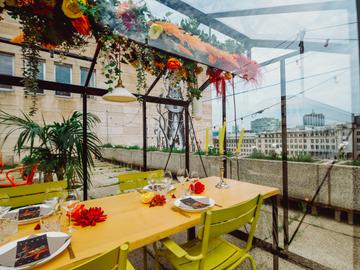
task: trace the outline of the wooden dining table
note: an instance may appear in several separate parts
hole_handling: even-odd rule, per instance
[[[71,259],[67,250],[45,264],[37,266],[33,269],[67,269],[80,262],[109,250],[126,242],[130,242],[130,251],[155,242],[164,238],[188,229],[192,228],[200,223],[200,213],[187,213],[187,217],[173,209],[174,198],[167,196],[167,202],[164,206],[149,207],[149,205],[141,203],[140,194],[137,192],[130,192],[114,196],[85,201],[83,203],[88,207],[101,207],[107,215],[107,220],[92,227],[76,227],[72,237],[71,243],[75,258]],[[228,184],[230,185],[230,189],[219,189],[214,186],[219,181],[219,177],[209,177],[201,179],[201,182],[205,184],[205,190],[201,195],[209,196],[215,200],[217,205],[212,208],[215,210],[232,206],[250,199],[259,194],[261,194],[267,199],[278,195],[280,191],[276,188],[227,179]],[[40,232],[34,230],[35,224],[19,226],[19,232],[11,238],[15,239]],[[179,194],[181,187],[175,184],[176,188],[174,192],[175,196]]]

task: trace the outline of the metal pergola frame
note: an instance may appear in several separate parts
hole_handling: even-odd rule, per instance
[[[196,19],[201,23],[226,35],[236,40],[243,42],[246,50],[251,51],[252,47],[282,48],[298,50],[298,44],[287,40],[262,40],[252,39],[219,21],[215,18],[246,16],[283,13],[346,9],[346,0],[335,2],[330,1],[324,6],[325,2],[282,6],[271,8],[262,8],[247,10],[239,10],[207,14],[180,0],[157,0],[158,2],[192,18]],[[280,63],[281,106],[282,132],[282,162],[283,192],[282,201],[284,209],[284,217],[283,221],[284,231],[284,248],[279,248],[278,229],[278,209],[279,197],[272,198],[272,230],[273,240],[272,244],[260,239],[254,239],[254,245],[259,247],[273,254],[273,270],[279,270],[279,257],[306,268],[314,270],[332,270],[332,269],[294,253],[288,250],[289,242],[289,236],[288,211],[289,207],[288,190],[287,145],[286,98],[285,59],[298,55],[297,51],[266,61],[260,65],[263,66],[278,62]],[[104,89],[88,86],[102,45],[98,43],[93,58],[68,53],[67,56],[77,59],[92,62],[84,86],[67,84],[42,80],[38,80],[38,84],[41,89],[82,94],[83,104],[83,152],[84,157],[83,166],[84,176],[83,183],[84,201],[88,196],[88,184],[86,159],[87,151],[87,95],[102,96],[108,92]],[[147,137],[146,104],[151,103],[169,104],[184,107],[185,115],[185,160],[186,168],[189,169],[190,165],[189,128],[189,106],[190,102],[159,97],[149,95],[163,74],[161,71],[144,95],[134,94],[142,99],[143,107],[143,169],[147,171]],[[24,86],[22,77],[13,76],[0,74],[0,83],[15,86]],[[332,43],[325,50],[329,53],[346,53],[348,48],[343,44]],[[306,51],[324,51],[324,44],[317,42],[306,42]],[[226,121],[226,95],[222,96],[222,120]],[[246,234],[240,231],[236,231],[231,234],[241,239],[246,239]],[[360,19],[360,3],[356,0],[356,16]],[[207,79],[200,88],[202,92],[211,83]],[[62,54],[62,51],[54,51],[41,48],[41,51],[58,54]],[[6,39],[0,37],[0,43],[5,43],[15,45]],[[194,228],[187,233],[191,239],[195,236]],[[358,30],[358,37],[360,37],[360,23],[358,18],[357,22]],[[226,142],[223,149],[226,154]],[[223,168],[227,168],[225,159]],[[290,239],[294,239],[294,233]],[[317,194],[313,198],[314,201]]]

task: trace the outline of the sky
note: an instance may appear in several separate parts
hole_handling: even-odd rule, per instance
[[[304,41],[305,53],[287,59],[285,63],[286,77],[286,92],[288,99],[288,127],[294,127],[302,124],[302,116],[313,111],[324,113],[327,125],[351,121],[351,113],[360,113],[360,107],[352,105],[355,95],[359,96],[359,81],[358,42],[354,0],[349,2],[349,13],[346,9],[342,10],[273,14],[224,18],[219,18],[220,21],[253,39],[259,39],[279,41],[279,46],[284,48],[252,48],[251,53],[251,58],[260,64],[263,62],[293,51],[282,47],[280,40],[288,40],[296,44],[300,42],[299,33],[305,31]],[[262,78],[255,84],[247,83],[240,79],[235,80],[235,95],[237,120],[237,125],[248,129],[252,120],[262,117],[274,117],[280,119],[280,64],[276,62],[261,68]],[[232,10],[252,9],[285,5],[313,3],[313,0],[246,0],[242,1],[224,0],[211,1],[207,0],[183,0],[191,5],[206,13],[218,12]],[[145,0],[148,6],[153,14],[162,18],[168,11],[174,12],[168,17],[177,24],[185,16],[166,7],[155,0]],[[227,114],[228,124],[234,125],[234,112],[232,88],[229,84],[227,90]],[[204,103],[211,102],[214,108],[221,108],[221,99],[217,97],[213,87],[208,87],[207,91],[212,91],[212,100],[203,100]],[[308,51],[306,47],[307,42],[318,42],[323,44],[323,52]],[[327,52],[327,44],[333,45],[335,43],[346,49],[342,54]],[[221,122],[221,110],[213,110],[213,121],[212,126],[218,127]],[[212,30],[221,41],[227,37]],[[263,113],[251,115],[264,109]],[[316,3],[325,2],[325,0],[317,0]],[[205,31],[208,26],[202,26]],[[246,116],[241,122],[241,116]]]

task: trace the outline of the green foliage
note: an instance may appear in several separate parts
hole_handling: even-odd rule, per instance
[[[106,143],[102,145],[102,147],[107,148],[113,148],[114,146],[110,143]]]
[[[151,152],[156,151],[158,151],[158,148],[155,146],[148,146],[147,149],[147,151]]]
[[[39,169],[45,173],[56,173],[58,179],[67,179],[70,187],[75,177],[82,182],[83,176],[82,163],[84,158],[83,155],[83,136],[82,113],[76,111],[67,119],[63,118],[61,122],[54,122],[51,124],[46,124],[44,118],[41,125],[34,121],[27,115],[22,112],[22,117],[14,116],[0,110],[0,124],[4,125],[8,131],[4,139],[3,144],[15,131],[19,132],[18,139],[14,148],[14,152],[20,155],[23,151],[29,153],[23,161],[29,164],[40,163]],[[97,116],[89,113],[87,118],[88,132],[88,137],[87,160],[86,158],[88,180],[90,177],[90,173],[94,165],[93,156],[102,157],[99,146],[101,143],[98,137],[93,131],[94,126],[100,121]]]
[[[12,169],[20,166],[21,165],[14,163],[16,164],[9,165],[11,164],[4,164],[4,170]]]
[[[172,153],[185,153],[185,149],[179,149],[174,147],[172,150]],[[161,152],[164,152],[169,153],[171,149],[170,147],[163,147],[165,148],[161,149]]]
[[[352,162],[353,167],[354,166],[359,166],[360,168],[360,158],[357,159]]]
[[[271,151],[269,154],[265,154],[260,151],[256,149],[248,156],[248,158],[255,159],[275,160],[282,160],[282,159],[281,155],[277,154],[275,151]],[[308,154],[302,152],[298,154],[288,157],[288,161],[301,162],[315,162],[315,160]]]

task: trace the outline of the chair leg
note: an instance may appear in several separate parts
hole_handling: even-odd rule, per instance
[[[248,256],[247,255],[249,261],[251,265],[252,270],[256,270],[256,267],[255,262],[253,258],[249,253]]]
[[[143,248],[143,264],[144,268],[142,269],[146,270],[147,268],[147,250],[145,245]]]
[[[153,246],[155,258],[155,270],[160,270],[159,260],[158,249],[157,251],[156,241],[154,244],[153,242]]]

